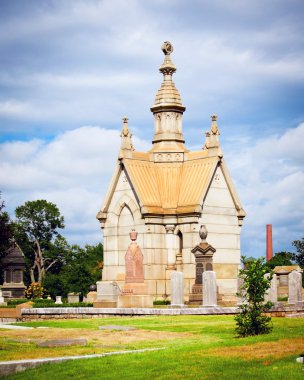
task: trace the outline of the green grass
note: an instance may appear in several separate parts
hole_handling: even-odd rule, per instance
[[[304,365],[295,362],[296,357],[304,352],[304,336],[303,319],[273,318],[273,330],[270,334],[253,337],[241,338],[236,338],[234,333],[235,323],[232,316],[175,316],[169,317],[159,316],[157,317],[143,317],[109,318],[85,320],[74,320],[35,322],[23,324],[34,327],[43,326],[70,329],[97,329],[101,325],[124,325],[133,326],[145,330],[159,331],[176,333],[185,332],[185,336],[171,339],[166,341],[136,342],[120,349],[129,349],[145,347],[165,347],[165,350],[135,354],[131,354],[92,359],[69,361],[59,364],[48,364],[9,377],[6,379],[37,379],[41,380],[53,378],[57,380],[70,378],[77,379],[213,379],[276,379],[304,379]],[[293,350],[292,354],[288,350],[288,346]]]

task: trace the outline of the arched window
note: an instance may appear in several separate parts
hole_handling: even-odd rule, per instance
[[[183,235],[181,231],[178,231],[177,235],[178,237],[179,243],[178,250],[181,255],[183,248]]]

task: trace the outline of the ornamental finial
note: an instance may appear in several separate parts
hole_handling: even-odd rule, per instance
[[[161,48],[164,54],[166,55],[170,55],[173,51],[173,46],[169,41],[166,41],[162,44]]]

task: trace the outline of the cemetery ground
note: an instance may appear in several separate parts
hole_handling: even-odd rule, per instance
[[[227,379],[304,379],[304,365],[295,361],[304,351],[304,327],[303,318],[272,318],[273,329],[270,334],[244,338],[237,338],[234,331],[235,323],[233,316],[156,316],[154,317],[118,317],[95,319],[59,320],[23,323],[22,326],[30,326],[36,328],[24,330],[13,330],[1,329],[0,348],[0,360],[2,361],[90,354],[133,350],[147,348],[160,348],[160,350],[109,356],[90,359],[71,360],[56,364],[46,364],[7,377],[7,379],[65,379],[69,378],[80,379],[212,379],[216,378]],[[88,341],[83,345],[77,345],[62,347],[40,347],[41,342],[58,339],[76,339],[84,338]],[[116,330],[117,326],[126,326],[136,328],[128,330]],[[108,326],[108,330],[101,330],[98,326]]]

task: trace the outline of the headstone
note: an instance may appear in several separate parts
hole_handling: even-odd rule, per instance
[[[90,291],[85,298],[87,299],[83,302],[85,302],[91,303],[97,300],[97,292],[95,291]]]
[[[143,257],[143,255],[139,246],[136,242],[137,234],[134,230],[130,234],[130,236],[132,241],[127,250],[125,257],[125,262],[126,272],[125,283],[144,283]]]
[[[79,303],[79,293],[68,293],[68,303]]]
[[[273,274],[273,276],[270,282],[270,288],[266,291],[264,299],[265,301],[266,302],[271,301],[269,302],[276,303],[278,298],[277,283],[277,278],[276,274]],[[269,274],[267,272],[264,276],[265,278],[269,278]]]
[[[120,293],[120,290],[118,286],[115,282],[106,282],[100,281],[98,282],[97,283],[97,301],[113,301],[117,302],[117,298]]]
[[[62,304],[63,303],[61,297],[62,296],[56,296],[56,299],[55,304]]]
[[[6,304],[4,298],[2,294],[2,290],[0,288],[0,306],[2,304]]]
[[[289,294],[288,299],[288,303],[291,304],[295,304],[302,301],[302,275],[301,273],[296,271],[292,271],[288,276],[288,286],[289,284],[288,290]]]
[[[171,274],[171,306],[174,307],[183,307],[184,305],[184,274],[181,272],[173,271]]]
[[[207,271],[203,273],[203,306],[217,306],[217,294],[216,277],[216,273],[213,271]]]

